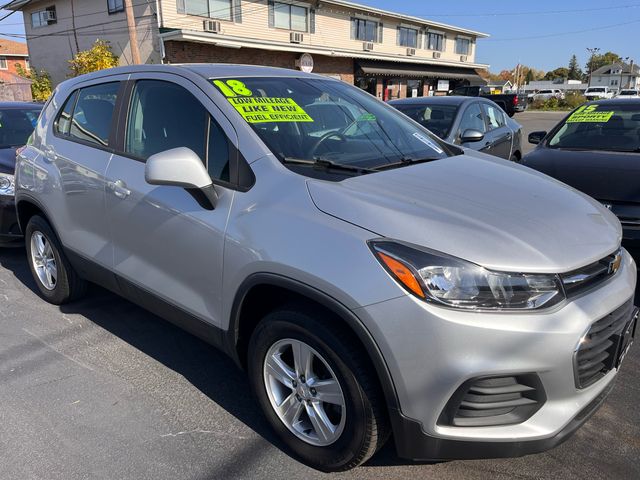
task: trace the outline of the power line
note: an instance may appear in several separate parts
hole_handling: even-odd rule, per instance
[[[586,29],[562,32],[540,35],[518,37],[506,38],[493,38],[485,39],[484,42],[498,42],[509,41],[528,40],[549,38],[590,32],[600,30],[604,30],[633,24],[640,23],[640,19],[630,21],[621,23],[607,25],[599,27],[594,27]]]
[[[617,9],[634,8],[640,7],[640,4],[629,4],[625,5],[621,5],[604,7],[558,10],[542,11],[526,11],[506,12],[484,13],[448,14],[438,14],[430,13],[425,15],[431,17],[488,17],[511,16],[520,16],[525,15],[529,16],[538,15],[548,15],[589,12],[594,12]],[[417,14],[418,16],[422,16],[422,14]]]

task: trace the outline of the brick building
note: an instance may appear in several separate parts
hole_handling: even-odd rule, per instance
[[[488,36],[483,33],[411,16],[356,4],[345,0],[158,0],[154,2],[133,2],[137,34],[144,63],[227,62],[297,68],[338,78],[358,86],[383,99],[442,94],[461,84],[484,84],[476,70],[489,67],[476,62],[477,40]],[[48,70],[55,82],[63,80],[67,73],[67,61],[77,49],[85,49],[97,38],[108,40],[123,65],[131,61],[127,25],[122,0],[87,0],[75,3],[75,10],[70,6],[71,0],[14,0],[5,8],[23,11],[27,36],[34,65]]]
[[[18,74],[16,65],[20,65],[25,70],[29,67],[29,55],[27,45],[26,43],[18,42],[5,39],[0,39],[0,72],[6,72],[14,74]]]

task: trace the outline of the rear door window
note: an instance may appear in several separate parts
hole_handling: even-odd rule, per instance
[[[502,109],[496,105],[492,105],[483,103],[482,106],[486,119],[487,126],[488,130],[494,130],[500,128],[504,126],[506,122]]]
[[[120,85],[119,81],[91,86],[80,89],[73,111],[71,123],[68,128],[69,137],[104,147],[108,146],[114,110]]]

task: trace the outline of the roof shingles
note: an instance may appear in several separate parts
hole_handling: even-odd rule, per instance
[[[0,39],[0,55],[5,56],[11,56],[12,54],[22,56],[28,55],[28,49],[26,43],[18,42],[13,41],[5,39]]]

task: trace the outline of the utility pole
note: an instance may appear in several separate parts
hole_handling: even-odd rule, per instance
[[[71,0],[70,4],[71,8],[71,13],[72,29],[75,42],[76,50],[76,54],[80,51],[75,21],[74,1],[72,0]]]
[[[630,58],[631,57],[626,57],[622,59],[621,63],[620,80],[618,88],[618,93],[622,90],[623,86],[623,78],[624,70],[626,62],[628,62]]]
[[[587,51],[590,53],[589,66],[588,87],[592,86],[591,85],[592,76],[593,70],[593,61],[595,56],[600,50],[601,49],[596,47],[594,48],[587,48]]]
[[[141,60],[137,38],[137,34],[134,14],[132,6],[131,0],[123,0],[125,7],[128,30],[132,60],[132,64],[141,64]]]

